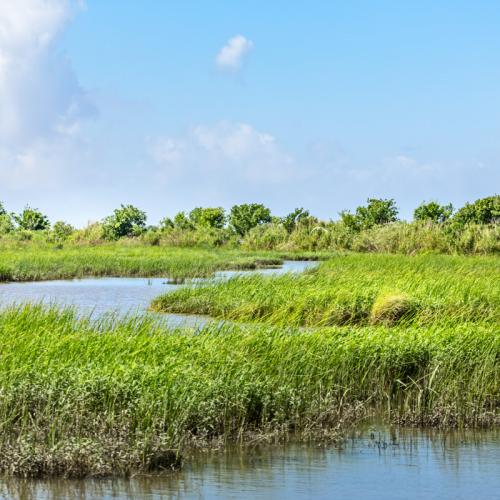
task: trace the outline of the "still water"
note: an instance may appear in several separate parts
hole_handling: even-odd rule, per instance
[[[345,499],[498,499],[500,491],[500,431],[444,433],[381,428],[370,431],[365,430],[347,439],[341,448],[314,445],[260,446],[207,453],[199,453],[187,460],[181,472],[127,479],[27,481],[13,480],[0,482],[0,498],[81,499],[165,499],[169,498],[204,499]]]
[[[153,299],[160,295],[177,289],[182,285],[169,283],[168,278],[130,278],[115,277],[113,278],[87,278],[83,279],[4,283],[0,284],[0,305],[3,307],[14,304],[20,304],[28,302],[37,303],[55,304],[65,306],[75,306],[81,314],[90,314],[96,318],[106,313],[115,312],[123,315],[127,314],[144,313]],[[213,280],[225,280],[237,275],[248,275],[257,273],[268,275],[277,275],[291,272],[298,273],[317,266],[318,262],[310,261],[284,261],[283,265],[275,268],[246,271],[222,271],[215,273]],[[170,326],[202,326],[208,319],[194,315],[183,315],[169,314],[162,316]],[[200,283],[207,280],[194,280]]]

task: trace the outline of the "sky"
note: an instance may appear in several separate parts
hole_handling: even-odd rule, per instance
[[[146,211],[150,223],[196,206],[230,206],[240,203],[262,202],[280,216],[302,206],[321,218],[336,218],[342,209],[353,209],[370,197],[395,198],[402,218],[411,218],[413,209],[423,201],[435,200],[459,207],[465,202],[500,192],[500,2],[493,0],[388,1],[258,1],[249,2],[172,0],[0,0],[0,199],[9,211],[20,211],[26,204],[40,209],[53,220],[65,220],[79,226],[101,219],[121,204],[131,203]]]

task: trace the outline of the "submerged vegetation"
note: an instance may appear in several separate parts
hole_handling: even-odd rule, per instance
[[[478,426],[498,423],[500,332],[486,323],[465,323],[454,328],[436,323],[424,329],[413,326],[375,326],[324,328],[307,331],[259,326],[207,326],[196,332],[167,330],[148,317],[102,320],[99,324],[78,318],[69,310],[45,309],[36,305],[0,311],[0,356],[0,426],[0,471],[28,477],[44,475],[95,476],[175,468],[189,446],[261,435],[285,436],[289,431],[304,436],[320,431],[333,431],[375,412],[384,418],[403,423],[451,426],[462,425]]]

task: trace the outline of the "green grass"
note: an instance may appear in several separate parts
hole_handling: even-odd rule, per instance
[[[28,244],[19,248],[1,248],[0,253],[0,281],[25,281],[76,278],[88,276],[167,276],[173,278],[205,277],[220,269],[251,269],[280,263],[282,260],[280,254],[267,252],[244,252],[236,250],[202,249],[187,249],[110,244],[96,247],[82,246],[70,246],[60,249],[53,247],[41,247]]]
[[[278,277],[258,276],[236,277],[228,281],[186,287],[158,298],[151,305],[153,311],[202,314],[235,321],[254,321],[277,326],[299,326],[366,325],[377,322],[377,312],[386,300],[390,307],[397,308],[405,301],[404,314],[391,314],[390,310],[385,312],[391,323],[423,326],[438,323],[450,326],[470,322],[479,322],[489,325],[500,325],[500,261],[497,257],[426,255],[416,256],[361,254],[351,254],[336,257],[324,263],[317,269],[298,276],[286,275]],[[391,297],[400,299],[391,303]]]
[[[291,431],[303,435],[334,428],[375,411],[388,420],[419,424],[480,426],[498,423],[500,335],[498,329],[486,324],[464,324],[453,329],[436,325],[428,328],[368,326],[305,330],[252,326],[227,325],[221,329],[209,325],[199,332],[164,329],[150,319],[133,318],[95,323],[77,317],[70,311],[29,306],[0,312],[0,469],[3,473],[30,476],[53,474],[72,476],[123,474],[177,465],[177,457],[191,446],[212,440],[242,439],[250,433],[285,433]]]

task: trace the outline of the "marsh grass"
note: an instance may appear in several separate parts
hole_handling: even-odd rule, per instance
[[[69,246],[61,249],[56,247],[45,247],[29,245],[13,248],[5,247],[0,250],[0,281],[26,281],[80,278],[88,276],[140,276],[144,277],[163,276],[176,280],[187,278],[211,276],[215,271],[229,269],[253,269],[281,264],[283,259],[280,254],[265,252],[244,252],[235,250],[166,248],[118,244],[111,244],[94,247],[86,246]]]
[[[173,293],[158,297],[151,305],[152,309],[160,312],[197,313],[224,319],[249,322],[254,321],[277,326],[306,326],[367,325],[372,321],[418,325],[430,325],[437,322],[450,326],[472,321],[498,325],[500,320],[500,270],[497,257],[425,255],[418,256],[350,254],[336,257],[324,263],[318,268],[298,276],[286,275],[278,277],[254,276],[243,277],[237,276],[226,282],[216,282],[179,289]]]
[[[0,458],[0,472],[28,477],[48,475],[81,476],[125,475],[140,471],[177,467],[184,452],[199,443],[229,442],[257,434],[308,436],[339,428],[376,410],[384,419],[422,425],[451,426],[483,426],[498,423],[500,339],[498,329],[486,324],[465,324],[452,328],[436,324],[427,328],[392,326],[341,327],[307,330],[235,325],[207,326],[198,331],[171,330],[146,317],[106,318],[96,323],[88,319],[78,319],[73,310],[26,306],[0,311]]]

